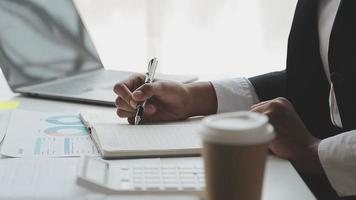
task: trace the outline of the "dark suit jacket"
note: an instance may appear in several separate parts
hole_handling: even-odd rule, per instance
[[[320,56],[318,30],[318,23],[317,0],[299,0],[297,5],[288,43],[288,53],[286,70],[267,74],[255,77],[249,79],[255,88],[257,94],[262,101],[272,99],[278,97],[285,97],[291,101],[305,124],[312,134],[319,138],[324,138],[332,136],[351,129],[356,129],[356,110],[356,96],[354,92],[356,88],[356,0],[342,0],[333,27],[331,34],[329,48],[329,62],[332,82],[334,86],[337,101],[343,125],[343,129],[337,128],[331,123],[329,107],[329,95],[330,87],[325,74]],[[314,177],[310,176],[304,176],[305,181],[308,182],[315,195],[320,199],[338,199],[328,183],[326,177]],[[316,184],[310,183],[314,181],[319,178]]]

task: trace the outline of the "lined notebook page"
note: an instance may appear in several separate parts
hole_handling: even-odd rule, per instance
[[[186,122],[184,123],[179,123],[159,125],[141,125],[137,126],[122,124],[98,124],[94,125],[94,128],[102,146],[105,150],[116,151],[156,150],[179,149],[201,148],[201,140],[198,132],[199,124],[196,122]]]

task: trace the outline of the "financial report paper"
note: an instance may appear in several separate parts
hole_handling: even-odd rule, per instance
[[[79,113],[50,113],[20,110],[16,110],[11,113],[5,139],[4,139],[1,151],[2,155],[13,157],[68,157],[86,155],[98,156],[99,154],[89,135],[89,133],[79,118]]]

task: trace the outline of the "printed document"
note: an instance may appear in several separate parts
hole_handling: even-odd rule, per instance
[[[8,125],[5,138],[2,145],[1,154],[6,156],[15,157],[66,157],[86,155],[90,155],[95,156],[99,155],[97,150],[89,135],[88,131],[79,118],[79,113],[52,113],[18,110],[14,110],[11,114]]]

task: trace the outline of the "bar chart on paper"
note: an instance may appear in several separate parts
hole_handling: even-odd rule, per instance
[[[99,155],[97,150],[89,135],[88,131],[80,121],[78,113],[47,113],[21,110],[17,110],[11,113],[10,121],[1,152],[4,155],[14,157],[29,157],[33,156],[54,157],[62,157],[88,155]]]

